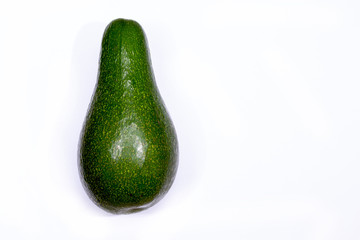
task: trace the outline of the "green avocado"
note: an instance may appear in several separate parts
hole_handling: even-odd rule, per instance
[[[174,180],[178,164],[178,143],[175,130],[156,85],[153,72],[145,34],[141,26],[135,21],[123,19],[116,19],[107,26],[103,36],[99,66],[98,79],[81,133],[79,145],[79,171],[83,185],[90,198],[100,207],[109,212],[116,214],[125,214],[144,210],[158,202],[168,191]]]

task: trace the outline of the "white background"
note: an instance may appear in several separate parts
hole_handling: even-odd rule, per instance
[[[321,240],[360,240],[360,62],[360,2],[353,0],[314,0],[184,1],[37,1],[1,1],[0,6],[0,147],[0,239],[168,239]],[[111,215],[96,207],[88,198],[80,183],[77,166],[77,145],[81,128],[96,81],[101,39],[105,26],[114,18],[127,18],[136,20],[142,25],[147,35],[157,83],[177,130],[180,147],[180,163],[175,183],[165,198],[150,210],[130,215]]]

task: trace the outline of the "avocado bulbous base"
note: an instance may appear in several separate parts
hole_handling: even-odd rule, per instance
[[[130,202],[126,201],[126,199],[122,198],[116,199],[112,196],[110,196],[114,194],[107,195],[101,194],[96,196],[95,194],[97,191],[93,189],[89,189],[89,186],[95,186],[90,184],[88,184],[85,180],[84,176],[80,172],[81,177],[81,181],[85,191],[94,204],[108,213],[117,215],[122,214],[131,214],[140,212],[146,210],[151,207],[155,205],[166,195],[170,188],[173,182],[174,178],[168,180],[167,184],[157,193],[152,193],[150,196],[136,197]],[[127,193],[121,192],[121,191],[115,194],[119,196]],[[136,188],[136,185],[132,186]]]

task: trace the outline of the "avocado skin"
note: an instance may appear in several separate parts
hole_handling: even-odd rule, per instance
[[[167,193],[174,180],[178,164],[178,142],[173,124],[167,112],[156,85],[153,72],[145,34],[140,25],[135,21],[123,19],[116,19],[109,24],[104,32],[100,57],[98,79],[81,133],[79,145],[79,171],[84,188],[91,199],[100,207],[109,212],[116,214],[126,214],[143,210],[155,204]]]

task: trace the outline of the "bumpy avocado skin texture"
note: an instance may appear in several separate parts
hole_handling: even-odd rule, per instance
[[[116,19],[108,25],[103,36],[97,84],[92,98],[80,137],[79,150],[79,169],[82,182],[90,198],[100,207],[107,211],[117,214],[125,214],[143,210],[155,204],[165,195],[173,183],[178,164],[178,144],[175,129],[159,93],[155,82],[145,35],[140,25],[136,21],[121,19]]]

